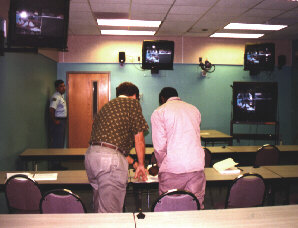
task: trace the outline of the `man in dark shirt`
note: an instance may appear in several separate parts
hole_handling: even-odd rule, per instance
[[[92,128],[90,144],[85,156],[85,166],[89,181],[93,188],[93,200],[95,212],[106,212],[110,213],[117,212],[122,212],[128,179],[128,165],[131,163],[136,170],[135,178],[140,178],[147,181],[147,171],[144,166],[145,148],[144,131],[148,131],[148,125],[143,116],[141,107],[138,100],[139,96],[139,90],[135,85],[129,82],[125,82],[116,87],[116,93],[117,97],[103,106],[95,118]],[[129,156],[129,152],[135,144],[138,161],[137,162]]]

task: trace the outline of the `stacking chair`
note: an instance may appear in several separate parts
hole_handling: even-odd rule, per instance
[[[205,153],[205,167],[211,167],[211,153],[209,149],[205,147],[204,149]]]
[[[79,196],[66,189],[57,189],[46,192],[40,201],[40,213],[86,213],[86,209],[84,205]]]
[[[245,173],[245,174],[238,176],[233,182],[228,191],[227,197],[225,202],[224,207],[222,207],[219,205],[215,208],[242,208],[249,207],[263,206],[264,202],[266,188],[264,182],[264,180],[261,175],[252,173]]]
[[[151,211],[155,212],[166,211],[178,211],[195,210],[199,210],[200,208],[200,204],[198,200],[194,194],[190,192],[183,190],[173,189],[159,196],[159,197],[154,203],[151,209]]]
[[[279,161],[279,149],[273,145],[266,144],[259,148],[256,154],[256,157],[254,166],[256,167],[270,165],[278,165]]]
[[[37,183],[33,180],[28,177],[28,176],[20,174],[12,176],[6,180],[4,190],[5,188],[5,195],[9,212],[10,213],[26,214],[35,213],[39,213],[39,203],[42,196],[40,189]]]

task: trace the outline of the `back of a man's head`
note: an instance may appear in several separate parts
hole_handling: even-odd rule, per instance
[[[159,103],[162,104],[168,100],[169,98],[174,97],[178,97],[178,93],[176,89],[172,87],[164,87],[161,91],[159,95]],[[162,99],[163,97],[164,101],[163,103]]]
[[[129,96],[133,96],[135,93],[137,98],[139,97],[139,91],[138,87],[133,84],[134,83],[128,82],[124,82],[120,84],[116,89],[116,97],[117,97],[121,95]]]

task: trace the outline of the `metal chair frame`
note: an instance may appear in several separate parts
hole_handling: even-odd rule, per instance
[[[43,211],[43,203],[46,199],[46,198],[49,194],[62,195],[70,195],[74,197],[77,201],[79,201],[82,206],[82,207],[84,211],[84,213],[88,213],[87,212],[86,208],[84,204],[78,195],[74,193],[70,190],[66,189],[54,189],[49,191],[44,194],[40,201],[39,208],[40,208],[40,212],[41,214],[45,213]]]
[[[30,182],[37,187],[40,193],[40,194],[42,198],[42,193],[39,186],[37,182],[26,175],[22,174],[18,174],[14,175],[8,178],[5,182],[4,186],[5,196],[7,204],[9,211],[9,213],[13,213],[17,210],[24,210],[22,209],[14,208],[10,206],[10,204],[7,194],[7,189],[8,185],[10,182],[12,180],[16,178],[21,178],[25,179]]]
[[[265,187],[262,202],[259,206],[263,206],[264,204],[266,192],[266,188],[267,189],[263,178],[262,176],[256,173],[245,173],[238,176],[238,177],[234,179],[231,185],[228,190],[228,192],[225,203],[225,208],[229,208],[228,202],[229,203],[230,194],[231,190],[235,183],[236,185],[239,180],[248,176],[254,176],[259,178],[262,179],[263,182]]]
[[[151,210],[153,213],[154,211],[154,209],[158,202],[160,202],[161,199],[166,196],[173,195],[179,195],[183,194],[191,196],[196,203],[197,205],[197,210],[200,210],[200,204],[196,196],[192,193],[188,191],[184,190],[177,189],[174,189],[170,190],[160,195],[153,204]]]

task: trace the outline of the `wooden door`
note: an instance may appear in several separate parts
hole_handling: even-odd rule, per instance
[[[110,87],[109,73],[69,73],[67,79],[68,87],[67,85],[68,97],[68,117],[69,121],[68,128],[68,148],[87,148],[91,133],[93,119],[102,106],[109,101]]]

